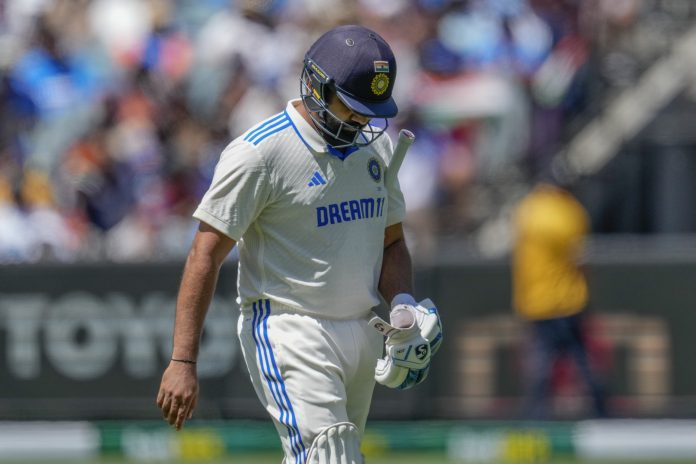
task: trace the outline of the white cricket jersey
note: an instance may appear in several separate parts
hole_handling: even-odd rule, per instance
[[[385,228],[402,221],[405,215],[404,200],[397,180],[388,192],[385,186],[384,175],[392,155],[392,144],[387,134],[342,160],[327,151],[326,143],[318,133],[294,108],[302,102],[298,99],[289,102],[285,111],[253,127],[226,147],[217,164],[212,183],[193,216],[237,241],[239,249],[238,304],[248,306],[260,299],[270,299],[274,306],[332,319],[347,319],[365,316],[379,301],[377,286],[381,269]]]

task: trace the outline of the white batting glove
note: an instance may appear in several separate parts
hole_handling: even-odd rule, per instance
[[[443,334],[442,325],[438,310],[433,302],[429,299],[424,299],[414,307],[416,319],[416,323],[420,329],[422,336],[429,342],[432,354],[433,356],[439,349],[442,342]]]
[[[442,333],[441,324],[437,310],[431,300],[427,299],[418,304],[410,295],[400,294],[392,301],[393,308],[390,314],[391,324],[376,316],[370,320],[370,325],[387,337],[385,354],[384,358],[378,360],[374,378],[381,384],[391,388],[406,389],[410,388],[425,380],[428,374],[431,356],[439,349],[442,339]]]

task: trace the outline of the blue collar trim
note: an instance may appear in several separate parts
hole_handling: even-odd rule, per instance
[[[312,149],[309,144],[300,133],[300,132],[292,120],[292,119],[287,111],[285,109],[284,113],[290,122],[291,125],[297,135],[303,143],[310,151],[311,153]]]
[[[344,151],[337,149],[330,145],[327,146],[328,153],[342,160],[344,160],[351,154],[357,151],[360,148],[353,146],[345,147]]]

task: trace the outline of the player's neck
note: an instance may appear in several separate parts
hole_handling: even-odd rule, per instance
[[[316,124],[312,119],[304,104],[300,100],[300,102],[293,105],[294,107],[301,116],[321,137],[327,143],[327,147],[330,153],[336,156],[342,160],[354,152],[357,151],[357,147],[352,146],[350,147],[338,148],[334,148],[331,144],[326,141],[326,137],[317,129]]]
[[[297,111],[301,116],[310,126],[314,128],[314,124],[311,117],[302,101],[299,101],[299,103],[294,105],[294,106]]]

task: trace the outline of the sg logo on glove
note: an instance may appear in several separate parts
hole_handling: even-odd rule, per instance
[[[424,344],[422,344],[416,347],[416,356],[419,360],[423,360],[428,354],[428,345]]]

